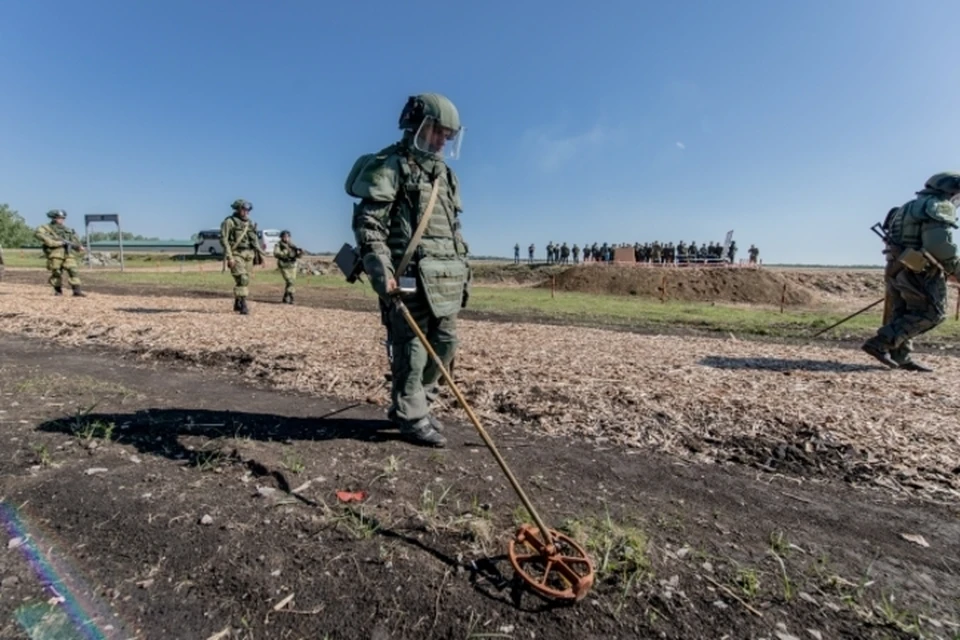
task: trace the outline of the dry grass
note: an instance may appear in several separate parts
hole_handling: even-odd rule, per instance
[[[711,460],[737,457],[764,464],[793,464],[900,487],[906,486],[960,498],[960,478],[956,472],[960,454],[960,359],[932,355],[923,359],[938,369],[934,376],[883,370],[859,351],[818,347],[794,347],[745,341],[633,335],[596,329],[462,321],[456,378],[487,427],[517,422],[559,436],[579,436],[598,442],[657,450]],[[0,298],[0,331],[41,336],[67,345],[94,344],[120,347],[149,358],[175,355],[200,362],[232,365],[245,375],[288,388],[386,403],[386,388],[377,388],[387,367],[378,317],[374,314],[254,304],[251,317],[240,317],[230,312],[231,300],[205,300],[164,297],[141,298],[92,294],[87,299],[55,298],[43,287],[11,285]]]

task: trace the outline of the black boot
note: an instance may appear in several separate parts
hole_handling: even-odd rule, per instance
[[[282,300],[282,304],[286,304],[289,303],[290,299],[290,295],[288,292],[284,292]]]
[[[233,308],[234,313],[235,312],[239,312],[240,310],[240,299],[239,297],[235,297]]]
[[[899,368],[904,370],[917,372],[928,373],[933,372],[933,369],[917,363],[912,360],[907,360],[907,361],[899,363]]]
[[[294,295],[293,293],[289,293],[288,296],[288,303],[291,305],[295,304],[294,303]]]
[[[894,361],[887,350],[875,339],[869,339],[861,347],[862,350],[876,359],[891,369],[895,369],[899,366],[896,361]]]
[[[62,288],[61,286],[58,286],[54,287],[54,295],[57,296],[61,296],[63,295]]]
[[[77,286],[73,286],[73,296],[78,297],[86,297],[86,294],[83,293],[79,285],[75,285]]]
[[[249,310],[247,306],[246,299],[244,296],[239,299],[239,314],[245,315],[249,314]]]

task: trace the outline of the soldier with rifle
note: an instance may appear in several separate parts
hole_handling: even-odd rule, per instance
[[[225,263],[234,280],[234,311],[244,315],[249,313],[247,298],[249,291],[250,273],[255,265],[263,265],[263,253],[260,246],[255,224],[248,217],[253,207],[252,203],[242,199],[236,199],[231,206],[233,214],[224,219],[221,225],[221,242],[223,246]]]
[[[294,288],[297,272],[297,261],[303,254],[303,250],[292,243],[290,231],[284,229],[280,235],[280,241],[274,246],[274,256],[277,261],[277,267],[285,281],[285,288],[282,300],[284,304],[294,304]]]
[[[42,244],[43,252],[47,262],[46,267],[50,274],[48,282],[54,288],[54,295],[62,296],[62,275],[65,270],[75,297],[82,297],[86,295],[82,292],[77,259],[75,254],[85,252],[80,239],[74,230],[66,227],[64,223],[67,216],[66,211],[58,209],[46,212],[51,222],[38,227],[34,235]]]
[[[960,195],[960,173],[942,172],[930,177],[914,199],[900,207],[890,210],[883,224],[872,227],[886,242],[887,265],[885,271],[886,292],[888,303],[883,325],[876,334],[861,346],[864,351],[888,367],[920,372],[931,372],[931,368],[916,363],[911,356],[913,339],[941,324],[946,318],[946,278],[956,278],[960,268],[957,245],[953,242],[951,230],[957,227],[957,213],[954,200]]]

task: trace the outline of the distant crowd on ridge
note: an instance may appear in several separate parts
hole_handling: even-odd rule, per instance
[[[651,264],[722,263],[734,264],[737,250],[736,242],[732,240],[724,252],[724,244],[714,242],[697,244],[694,240],[689,245],[682,241],[675,245],[673,242],[661,243],[657,241],[645,243],[598,244],[598,243],[587,244],[581,249],[578,244],[568,245],[568,243],[556,244],[551,241],[546,248],[546,264],[571,264],[580,264],[582,255],[582,262],[614,262],[616,253],[625,249],[632,249],[634,262]],[[758,263],[759,249],[752,243],[748,251],[750,265]],[[527,249],[528,263],[532,264],[535,260],[535,244],[530,244]],[[514,264],[520,264],[520,246],[518,242],[514,247]]]

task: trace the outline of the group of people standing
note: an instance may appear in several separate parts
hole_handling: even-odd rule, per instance
[[[617,250],[632,249],[633,262],[653,264],[716,263],[734,263],[737,250],[736,242],[732,240],[725,252],[723,244],[715,242],[703,243],[698,247],[695,241],[687,245],[683,240],[675,245],[671,242],[661,243],[657,241],[645,243],[598,244],[598,243],[587,244],[581,249],[578,244],[569,245],[565,242],[561,244],[555,244],[551,241],[546,248],[546,264],[570,264],[572,255],[572,264],[581,263],[581,252],[583,262],[614,262]],[[758,263],[759,249],[752,244],[748,250],[750,264]],[[528,263],[534,264],[535,244],[530,244],[528,248]],[[520,264],[520,246],[518,242],[514,247],[514,264]]]

